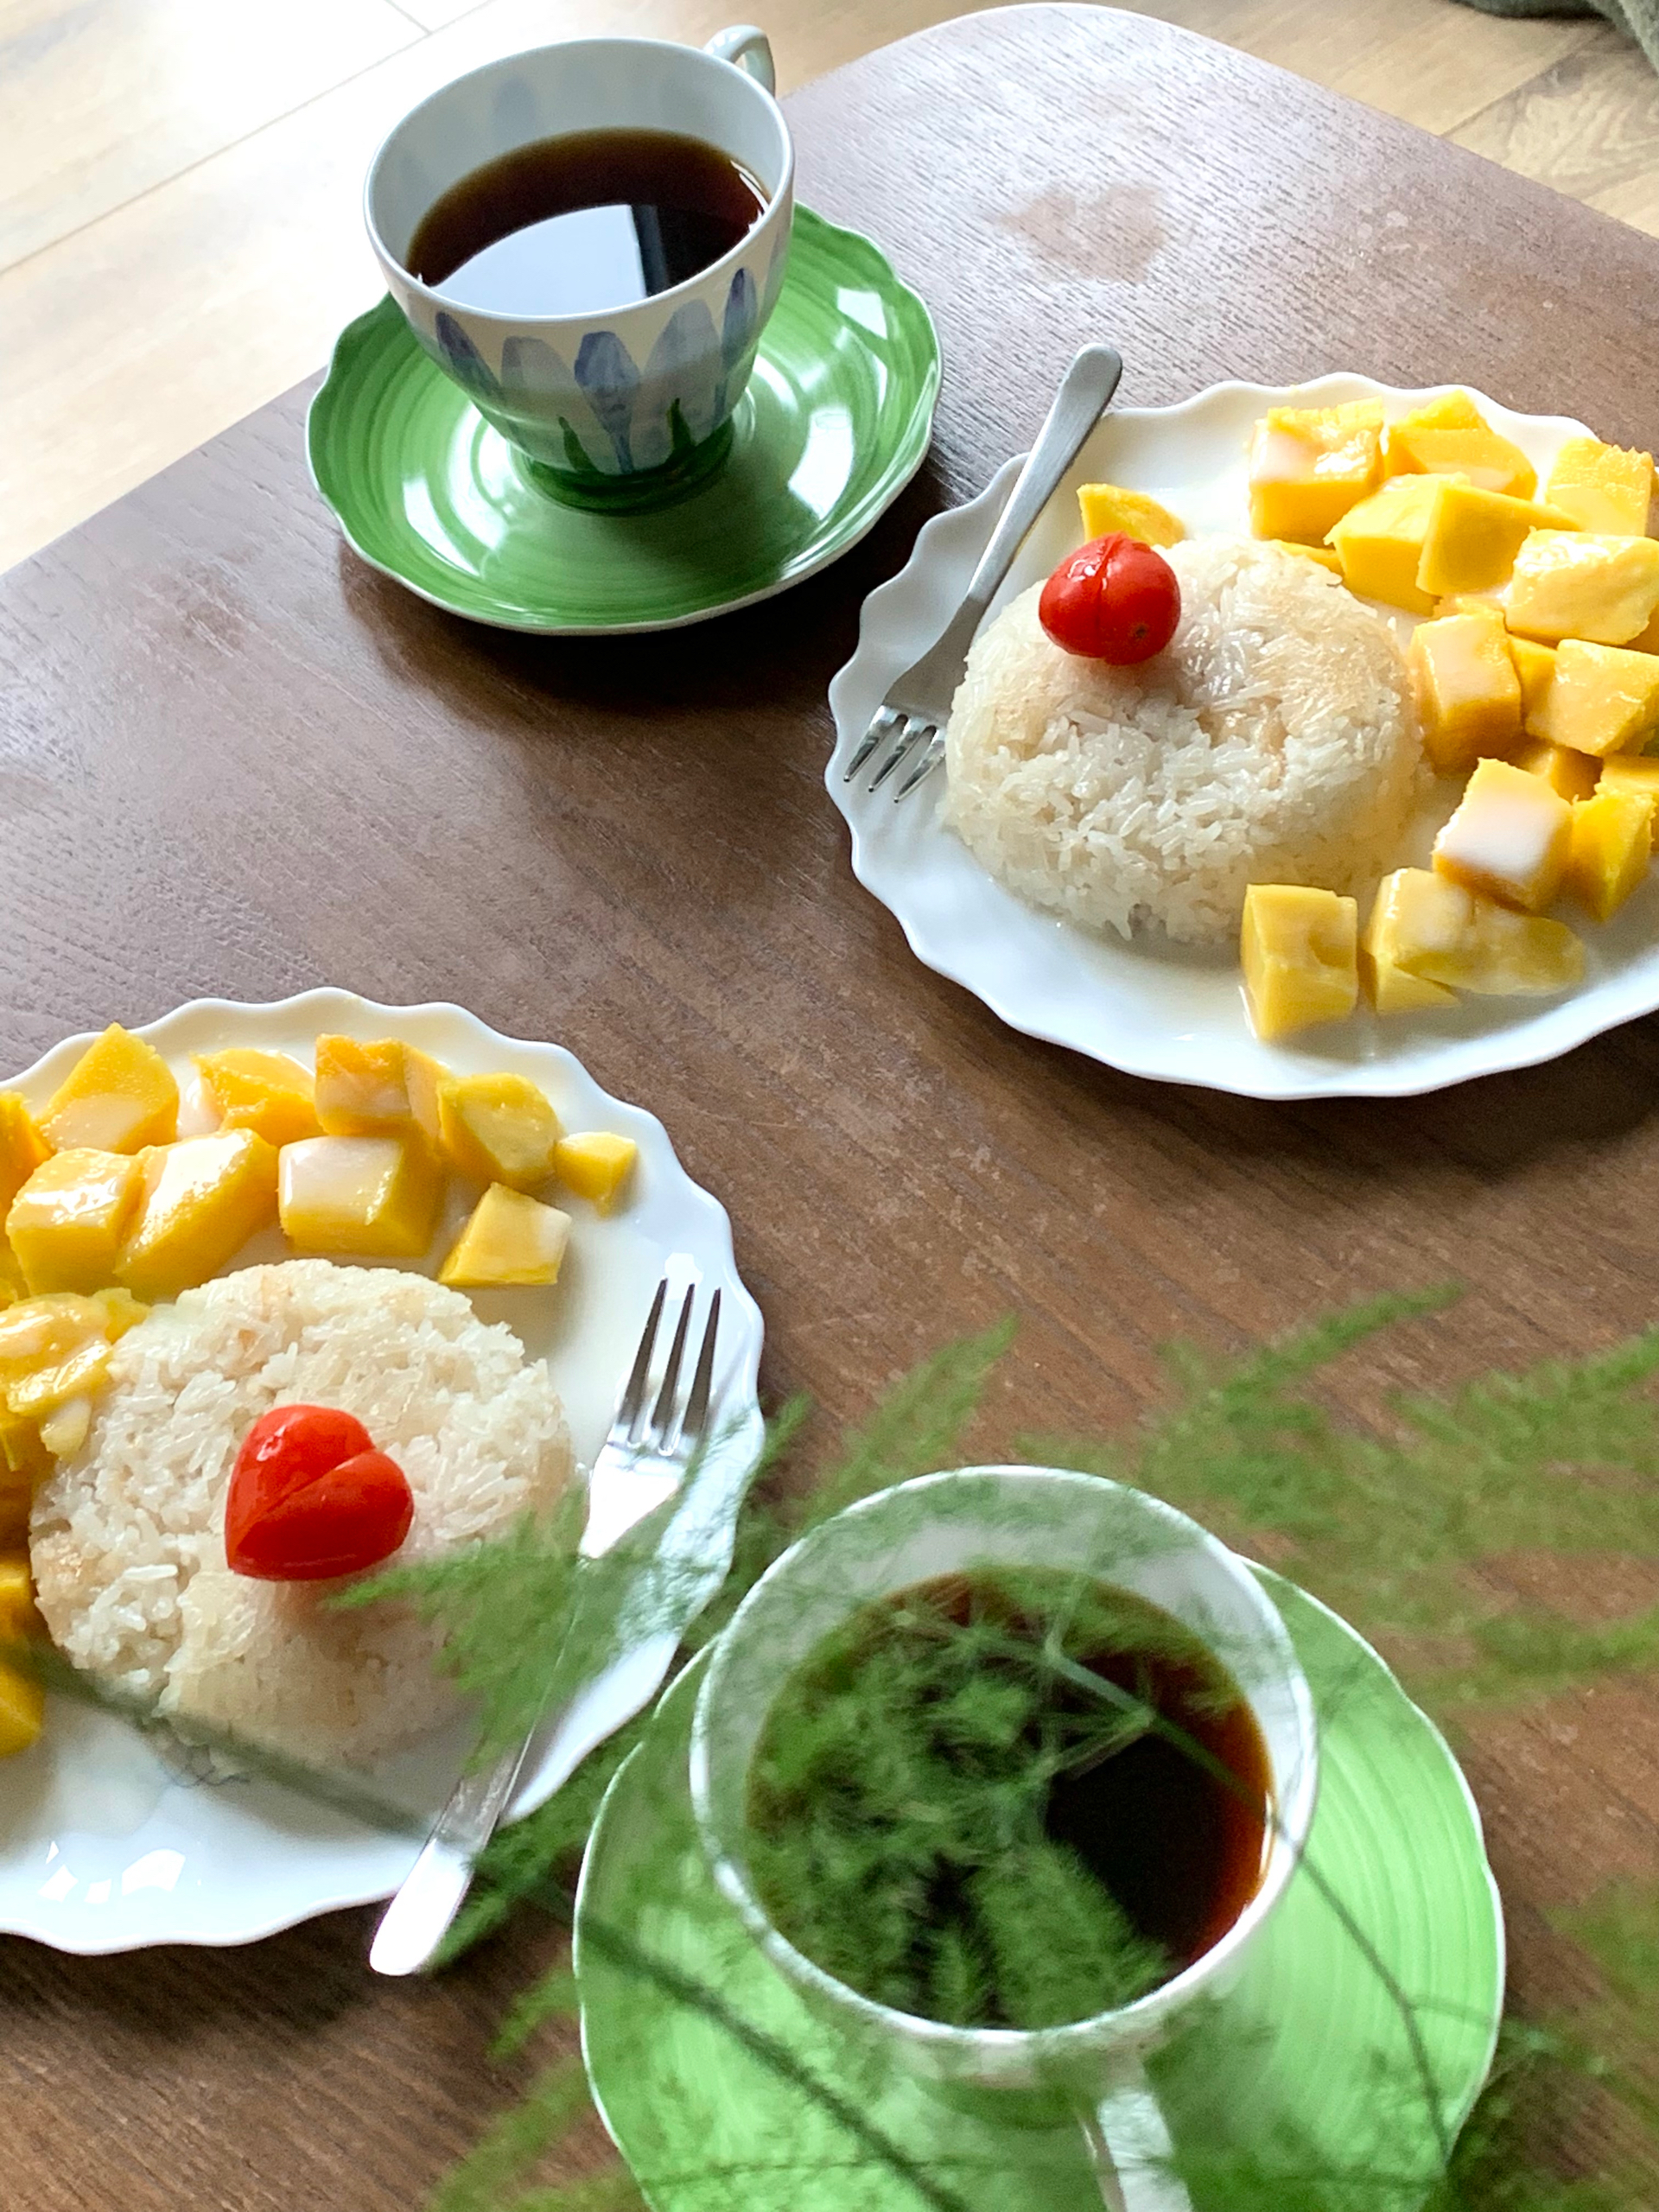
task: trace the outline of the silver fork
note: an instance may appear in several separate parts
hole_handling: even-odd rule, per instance
[[[930,650],[893,682],[852,756],[842,781],[851,783],[880,747],[887,747],[867,789],[873,793],[908,762],[910,769],[893,794],[900,801],[929,775],[944,755],[943,728],[977,628],[1026,536],[1115,393],[1122,374],[1122,359],[1109,346],[1083,347],[1071,364],[973,575],[965,596],[949,626]]]
[[[624,1477],[637,1479],[637,1495],[620,1513],[607,1514],[605,1549],[678,1486],[708,1434],[721,1293],[714,1290],[690,1388],[681,1398],[680,1380],[691,1322],[696,1286],[685,1290],[654,1402],[649,1383],[670,1285],[666,1275],[658,1285],[608,1433],[594,1463],[589,1492]],[[369,1961],[375,1971],[395,1976],[413,1973],[429,1960],[464,1901],[475,1862],[508,1806],[538,1729],[486,1768],[464,1775],[452,1793],[416,1864],[386,1908],[373,1939]]]

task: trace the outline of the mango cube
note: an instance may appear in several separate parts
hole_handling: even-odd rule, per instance
[[[22,1641],[36,1631],[39,1623],[35,1605],[30,1563],[26,1553],[0,1556],[0,1643]]]
[[[1571,518],[1548,507],[1452,479],[1421,478],[1395,480],[1437,485],[1414,581],[1421,592],[1432,596],[1484,591],[1509,582],[1519,548],[1535,528],[1573,529]]]
[[[1567,638],[1557,649],[1554,677],[1535,720],[1537,734],[1595,757],[1638,751],[1659,724],[1659,658],[1612,646]]]
[[[7,1215],[5,1230],[30,1293],[91,1291],[112,1281],[120,1249],[139,1198],[143,1178],[140,1161],[127,1154],[77,1147],[56,1154],[39,1166],[20,1190]]]
[[[1649,795],[1608,790],[1573,806],[1571,840],[1565,887],[1599,922],[1606,922],[1645,879],[1651,854],[1655,801]]]
[[[1659,804],[1659,758],[1648,758],[1638,755],[1614,755],[1603,760],[1597,789],[1650,796]]]
[[[14,1666],[0,1664],[0,1758],[14,1756],[28,1749],[40,1736],[44,1722],[44,1692],[41,1684]]]
[[[175,1299],[181,1290],[204,1282],[228,1262],[251,1236],[276,1220],[277,1149],[252,1128],[238,1128],[155,1148],[143,1156],[143,1185],[136,1219],[116,1264],[118,1278],[136,1296],[150,1300]]]
[[[104,1380],[114,1334],[108,1310],[101,1298],[57,1293],[23,1301],[0,1317],[0,1390],[9,1425],[6,1443],[7,1461],[14,1472],[32,1474],[40,1471],[39,1440],[9,1426],[12,1423],[36,1423],[60,1407],[97,1389]]]
[[[1560,746],[1542,739],[1533,739],[1512,756],[1513,765],[1545,782],[1566,801],[1573,802],[1588,797],[1596,787],[1601,768],[1595,759],[1573,748]]]
[[[437,1060],[397,1039],[365,1043],[341,1035],[322,1035],[315,1045],[315,1108],[323,1131],[329,1135],[423,1138],[433,1147],[439,1142],[438,1091],[449,1073]]]
[[[219,1116],[221,1130],[251,1129],[275,1147],[322,1134],[315,1110],[314,1078],[299,1063],[286,1054],[249,1048],[229,1048],[215,1053],[194,1056],[204,1090]]]
[[[1389,473],[1465,476],[1474,486],[1523,499],[1530,499],[1536,489],[1536,472],[1520,448],[1488,428],[1427,425],[1414,429],[1402,421],[1390,427],[1388,464]]]
[[[1645,452],[1618,448],[1591,437],[1571,437],[1563,444],[1553,467],[1544,494],[1549,504],[1564,511],[1582,530],[1617,535],[1642,536],[1647,534],[1654,474],[1653,457]]]
[[[1446,616],[1421,624],[1413,635],[1408,654],[1429,759],[1439,772],[1460,772],[1482,756],[1499,756],[1513,749],[1521,737],[1521,687],[1502,622],[1489,613]]]
[[[178,1086],[164,1059],[148,1043],[113,1024],[88,1047],[50,1101],[40,1122],[43,1135],[54,1150],[91,1149],[119,1154],[133,1154],[148,1145],[167,1142],[177,1134]]]
[[[0,1091],[0,1218],[30,1174],[49,1156],[50,1149],[21,1094]]]
[[[1446,391],[1404,416],[1389,426],[1389,441],[1391,448],[1396,437],[1408,440],[1414,432],[1427,429],[1464,429],[1489,430],[1490,425],[1470,395],[1459,387]]]
[[[1330,542],[1339,560],[1344,581],[1350,591],[1423,615],[1433,612],[1433,597],[1419,588],[1416,579],[1431,514],[1443,487],[1440,480],[1415,475],[1393,480],[1350,509],[1330,532]]]
[[[1525,540],[1516,556],[1507,596],[1506,618],[1510,629],[1552,643],[1570,637],[1611,645],[1623,645],[1643,632],[1659,605],[1659,540],[1538,529]]]
[[[1409,914],[1402,914],[1402,880],[1414,872],[1402,871],[1384,879],[1376,893],[1358,949],[1358,973],[1367,997],[1378,1014],[1421,1011],[1456,1003],[1456,994],[1446,987],[1414,976],[1399,963],[1396,950]]]
[[[1273,408],[1255,424],[1249,447],[1249,474],[1251,525],[1256,537],[1321,543],[1344,514],[1381,481],[1382,408],[1380,402],[1362,401],[1322,409]]]
[[[1508,642],[1521,686],[1522,727],[1529,734],[1538,736],[1537,722],[1554,674],[1556,648],[1511,634]]]
[[[1154,548],[1164,548],[1183,541],[1186,534],[1184,525],[1156,500],[1142,493],[1108,484],[1091,484],[1079,487],[1078,497],[1084,541],[1119,531]]]
[[[1389,948],[1394,963],[1421,979],[1479,995],[1552,994],[1579,983],[1583,975],[1583,944],[1570,928],[1548,918],[1521,914],[1470,892],[1436,873],[1409,868],[1394,872],[1379,892],[1379,900],[1386,895],[1392,918]]]
[[[1351,1014],[1358,1000],[1357,901],[1323,889],[1299,886],[1250,885],[1245,894],[1241,931],[1241,956],[1248,1007],[1256,1035],[1268,1041]]]
[[[543,1090],[527,1078],[510,1072],[448,1079],[439,1088],[439,1124],[442,1149],[451,1165],[462,1174],[525,1190],[544,1182],[553,1171],[554,1151],[561,1133],[556,1117]]]
[[[1341,560],[1335,551],[1327,547],[1305,544],[1282,540],[1268,541],[1281,550],[1307,560],[1339,576],[1342,572]]]
[[[610,1214],[632,1170],[639,1149],[634,1141],[609,1132],[586,1132],[561,1138],[554,1151],[555,1169],[559,1178],[571,1191],[592,1202],[601,1215]]]
[[[1463,798],[1435,841],[1433,857],[1435,872],[1468,890],[1535,913],[1555,899],[1567,863],[1573,809],[1543,780],[1502,760],[1481,760],[1469,779]]]
[[[278,1209],[283,1231],[300,1250],[408,1257],[422,1256],[431,1241],[442,1193],[442,1177],[431,1152],[419,1137],[410,1142],[393,1137],[326,1135],[287,1145],[279,1153]]]
[[[494,1182],[486,1190],[442,1265],[438,1280],[454,1287],[549,1285],[556,1281],[572,1226],[569,1214],[502,1184]]]

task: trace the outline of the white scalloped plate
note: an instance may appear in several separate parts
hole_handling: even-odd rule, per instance
[[[389,1895],[411,1867],[421,1838],[373,1830],[264,1781],[202,1782],[120,1720],[54,1698],[40,1742],[0,1768],[0,1931],[30,1936],[65,1951],[94,1955],[163,1942],[231,1944],[252,1941],[315,1915]],[[722,1313],[717,1382],[727,1421],[703,1466],[710,1489],[733,1513],[763,1427],[756,1392],[762,1316],[736,1274],[729,1222],[719,1202],[690,1180],[658,1119],[607,1094],[564,1048],[504,1038],[454,1005],[388,1008],[339,990],[318,990],[268,1006],[196,1001],[139,1031],[167,1057],[186,1088],[192,1053],[234,1044],[289,1052],[308,1063],[319,1032],[401,1035],[463,1073],[510,1069],[541,1084],[566,1128],[607,1128],[634,1138],[640,1152],[627,1202],[608,1220],[575,1200],[571,1246],[557,1290],[475,1294],[482,1319],[511,1322],[532,1355],[544,1357],[566,1405],[579,1460],[592,1461],[660,1275],[721,1287]],[[520,1815],[547,1796],[587,1745],[601,1740],[652,1694],[667,1656],[645,1645],[632,1675],[612,1677],[601,1707],[590,1701],[550,1732],[514,1802]],[[453,1736],[390,1764],[376,1779],[411,1808],[435,1811],[458,1774],[461,1745]],[[88,1039],[67,1038],[10,1086],[43,1104]],[[238,1265],[287,1255],[271,1231],[238,1255]],[[467,1200],[452,1191],[449,1221],[458,1222]],[[590,1503],[590,1539],[608,1501]]]
[[[1380,1020],[1367,1013],[1284,1044],[1262,1044],[1249,1029],[1234,958],[1098,938],[1026,906],[988,876],[939,819],[944,780],[937,774],[902,803],[842,783],[845,764],[891,682],[935,639],[957,607],[1020,464],[1014,457],[977,499],[925,524],[906,568],[865,601],[856,652],[830,687],[838,738],[825,783],[851,830],[854,873],[893,913],[921,961],[976,994],[1008,1025],[1136,1075],[1267,1098],[1414,1094],[1553,1058],[1604,1031],[1659,1007],[1659,872],[1606,927],[1585,926],[1586,979],[1575,992],[1553,1000],[1465,998],[1455,1009]],[[1076,487],[1103,479],[1153,493],[1193,531],[1248,531],[1244,449],[1250,425],[1266,407],[1380,397],[1391,418],[1433,397],[1342,373],[1287,390],[1227,383],[1169,409],[1116,410],[1103,421],[1028,537],[993,609],[1047,574],[1078,538]],[[1475,393],[1491,423],[1525,450],[1543,480],[1561,442],[1585,427],[1567,418],[1520,416]],[[1426,813],[1401,861],[1419,864],[1449,801],[1443,790],[1438,810]],[[1382,608],[1406,632],[1411,618]]]

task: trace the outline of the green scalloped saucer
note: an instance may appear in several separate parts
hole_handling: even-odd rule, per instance
[[[785,285],[761,338],[754,373],[735,414],[731,451],[704,489],[646,514],[610,514],[564,505],[535,483],[527,466],[421,350],[390,296],[345,328],[308,416],[308,446],[313,479],[358,554],[420,595],[461,615],[504,627],[544,632],[608,633],[677,627],[775,594],[829,564],[865,535],[917,471],[926,451],[940,373],[938,341],[927,310],[870,240],[797,207]]]
[[[1503,1990],[1503,1924],[1473,1802],[1445,1742],[1372,1650],[1333,1614],[1264,1570],[1314,1690],[1321,1731],[1321,1790],[1306,1859],[1236,1985],[1183,2043],[1154,2059],[1153,2074],[1197,2212],[1220,2203],[1259,2212],[1349,2199],[1340,2177],[1368,2177],[1367,2212],[1402,2212],[1421,2202],[1437,2164],[1438,2130],[1454,2136],[1485,2078]],[[681,1677],[608,1794],[588,1845],[576,1916],[576,1959],[588,2076],[601,2113],[655,2212],[718,2212],[737,2202],[752,2212],[918,2212],[923,2200],[781,2070],[721,2024],[620,1964],[601,1932],[614,1928],[677,1973],[715,1989],[732,2014],[772,2039],[785,2063],[831,2084],[974,2212],[1099,2212],[1100,2194],[1071,2125],[1023,2124],[944,2100],[849,2044],[810,2011],[753,1942],[709,1875],[692,1825],[685,1762],[700,1664]],[[1395,1985],[1413,2000],[1421,2042],[1416,2059],[1397,2006],[1315,1876],[1357,1923]]]

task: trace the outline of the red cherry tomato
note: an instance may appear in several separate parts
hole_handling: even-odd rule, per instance
[[[254,1423],[240,1447],[226,1496],[226,1555],[232,1571],[254,1579],[287,1581],[328,1579],[361,1572],[391,1556],[404,1542],[413,1519],[413,1499],[405,1474],[388,1455],[375,1449],[366,1429],[354,1417],[335,1409],[298,1404],[273,1409]]]
[[[1172,568],[1154,549],[1119,531],[1084,543],[1057,567],[1043,588],[1039,606],[1039,620],[1051,639],[1065,652],[1122,666],[1142,662],[1164,649],[1173,637],[1179,619],[1181,603],[1179,582]]]

